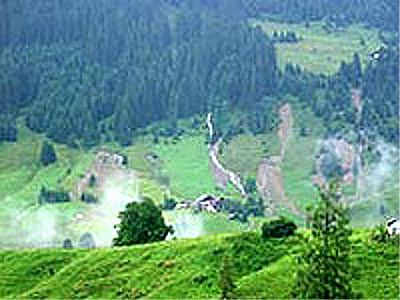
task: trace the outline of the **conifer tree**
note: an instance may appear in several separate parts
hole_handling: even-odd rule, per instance
[[[232,274],[232,270],[230,258],[228,256],[224,256],[221,268],[219,271],[219,282],[218,282],[221,292],[220,300],[221,299],[233,299],[234,293],[234,291],[236,287],[233,280]]]
[[[303,252],[298,258],[298,262],[299,266],[293,296],[298,298],[307,299],[347,299],[354,298],[351,282],[352,277],[351,272],[349,256],[351,248],[350,238],[351,230],[348,226],[349,222],[347,212],[339,202],[339,196],[337,184],[331,184],[326,191],[320,191],[320,201],[311,218],[311,236],[305,244]]]

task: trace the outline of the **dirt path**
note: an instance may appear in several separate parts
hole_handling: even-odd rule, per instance
[[[290,138],[292,133],[293,123],[293,115],[292,108],[290,104],[285,104],[279,109],[280,121],[281,121],[280,125],[278,129],[278,135],[280,142],[280,161],[283,161],[285,156],[285,152],[287,147],[288,141]]]
[[[214,135],[214,127],[212,121],[212,114],[208,112],[206,124],[209,131],[209,137],[210,141],[209,148],[210,166],[217,186],[225,190],[230,181],[236,189],[240,192],[242,196],[245,196],[246,194],[244,187],[241,181],[240,177],[233,172],[223,167],[218,158],[218,154],[220,145],[223,139],[219,139],[219,140],[213,144],[212,143]]]

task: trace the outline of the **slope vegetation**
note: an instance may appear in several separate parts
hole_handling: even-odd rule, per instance
[[[219,296],[218,281],[218,270],[223,256],[228,255],[232,258],[233,270],[238,296],[245,298],[289,298],[296,268],[293,255],[298,247],[301,236],[296,236],[285,240],[277,239],[264,241],[255,233],[245,233],[233,235],[220,235],[199,239],[183,240],[115,249],[100,249],[88,251],[76,250],[65,251],[45,250],[14,252],[0,252],[0,298],[92,298],[96,299],[125,298],[149,298],[153,299],[190,298],[215,298]],[[399,253],[398,247],[395,243],[379,244],[370,240],[370,232],[362,229],[353,236],[354,244],[352,258],[355,271],[354,276],[354,289],[365,298],[394,298],[398,296],[398,276]]]

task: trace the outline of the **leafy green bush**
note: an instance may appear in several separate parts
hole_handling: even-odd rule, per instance
[[[379,242],[386,242],[388,237],[387,234],[386,227],[384,226],[379,226],[372,232],[371,236],[372,240]]]
[[[40,156],[40,160],[43,165],[43,166],[47,166],[56,162],[57,160],[57,156],[53,145],[46,141],[44,141],[42,145],[41,153]]]
[[[141,244],[153,242],[162,241],[166,238],[169,233],[173,233],[173,228],[166,225],[160,209],[155,205],[153,201],[149,199],[145,199],[144,201],[139,203],[135,202],[129,203],[124,211],[120,212],[119,217],[121,221],[116,227],[117,231],[117,237],[113,239],[113,246],[127,246],[137,244]]]
[[[94,195],[90,193],[86,192],[82,193],[81,197],[81,201],[86,203],[89,204],[94,204],[98,203],[98,198]]]
[[[266,239],[269,238],[279,238],[286,237],[290,236],[294,234],[297,228],[297,225],[293,222],[284,218],[285,217],[280,217],[279,219],[273,220],[269,222],[264,223],[262,226],[262,237]]]
[[[162,210],[174,210],[177,204],[176,200],[172,198],[165,198],[163,204],[161,206]]]
[[[38,199],[39,204],[42,205],[48,203],[59,203],[70,202],[71,200],[69,193],[64,191],[57,191],[49,190],[45,187],[43,185],[42,187],[39,194]]]
[[[92,234],[87,232],[88,233],[84,233],[80,238],[79,242],[79,246],[80,248],[89,249],[94,249],[96,246],[94,238]]]
[[[68,238],[64,240],[63,243],[63,248],[66,249],[71,249],[73,248],[73,244],[71,239]]]

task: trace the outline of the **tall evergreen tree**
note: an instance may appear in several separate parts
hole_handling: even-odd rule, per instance
[[[358,53],[355,53],[353,56],[353,61],[352,68],[353,74],[352,83],[354,87],[359,87],[362,81],[362,69],[361,64],[360,57]]]
[[[232,268],[230,258],[226,255],[225,255],[222,262],[222,265],[219,271],[219,282],[218,282],[221,292],[220,299],[230,299],[234,298],[234,291],[236,287],[233,280]]]
[[[311,236],[304,245],[303,251],[298,258],[298,268],[297,277],[293,293],[295,297],[306,299],[349,299],[354,298],[351,281],[352,279],[352,272],[350,262],[350,256],[351,244],[350,240],[351,230],[349,227],[349,220],[347,212],[339,202],[340,198],[336,184],[331,184],[327,191],[320,191],[320,201],[311,218]]]

